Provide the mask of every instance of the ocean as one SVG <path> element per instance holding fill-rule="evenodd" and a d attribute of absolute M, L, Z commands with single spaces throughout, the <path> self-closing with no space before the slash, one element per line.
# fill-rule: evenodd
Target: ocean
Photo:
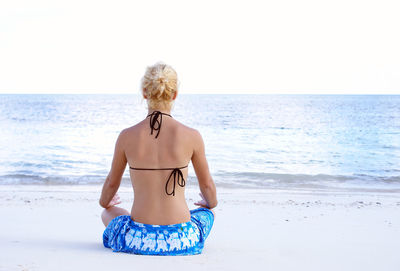
<path fill-rule="evenodd" d="M 172 112 L 173 117 L 184 124 L 199 130 L 204 139 L 209 167 L 217 187 L 293 189 L 400 191 L 400 95 L 221 95 L 183 94 L 178 96 Z M 137 94 L 1 94 L 0 99 L 0 184 L 86 185 L 103 183 L 110 169 L 116 139 L 120 131 L 144 119 L 147 113 L 146 102 Z M 198 185 L 193 168 L 190 163 L 187 185 Z M 121 184 L 130 185 L 128 165 Z"/>

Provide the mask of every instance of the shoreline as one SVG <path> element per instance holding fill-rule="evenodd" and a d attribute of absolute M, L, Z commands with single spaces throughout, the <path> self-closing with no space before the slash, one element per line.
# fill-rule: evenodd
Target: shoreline
<path fill-rule="evenodd" d="M 326 194 L 387 194 L 400 195 L 400 189 L 394 188 L 369 188 L 368 186 L 362 187 L 284 187 L 270 187 L 262 186 L 258 187 L 250 186 L 237 186 L 233 185 L 229 186 L 220 185 L 216 182 L 217 190 L 224 193 L 228 191 L 238 193 L 267 193 L 265 194 L 274 193 L 308 193 L 313 194 L 317 193 Z M 91 192 L 100 191 L 104 183 L 82 184 L 28 184 L 23 183 L 19 184 L 0 184 L 0 191 L 8 191 L 12 190 L 19 191 L 85 191 Z M 119 191 L 132 191 L 131 183 L 121 183 Z M 192 184 L 190 185 L 186 185 L 186 191 L 198 190 L 198 184 Z"/>

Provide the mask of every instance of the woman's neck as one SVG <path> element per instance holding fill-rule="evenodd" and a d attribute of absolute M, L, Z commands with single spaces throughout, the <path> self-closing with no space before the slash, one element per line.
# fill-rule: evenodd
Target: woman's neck
<path fill-rule="evenodd" d="M 154 112 L 155 111 L 159 111 L 163 113 L 171 115 L 169 114 L 171 114 L 171 110 L 169 109 L 170 110 L 166 109 L 159 109 L 149 108 L 148 111 L 148 115 Z"/>

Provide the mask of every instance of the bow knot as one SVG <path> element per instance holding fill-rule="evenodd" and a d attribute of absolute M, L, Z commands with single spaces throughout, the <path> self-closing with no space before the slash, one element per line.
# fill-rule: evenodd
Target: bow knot
<path fill-rule="evenodd" d="M 155 111 L 151 114 L 150 115 L 150 121 L 151 135 L 152 135 L 154 130 L 157 131 L 155 138 L 157 138 L 160 132 L 162 121 L 162 113 L 159 111 Z M 160 116 L 160 120 L 159 118 Z"/>
<path fill-rule="evenodd" d="M 162 116 L 165 115 L 172 117 L 171 115 L 157 111 L 155 111 L 153 112 L 146 117 L 149 117 L 150 115 L 150 121 L 151 135 L 153 135 L 153 131 L 157 131 L 155 138 L 157 138 L 160 132 L 162 123 Z"/>
<path fill-rule="evenodd" d="M 179 186 L 184 187 L 185 185 L 185 179 L 184 179 L 182 171 L 178 168 L 174 168 L 171 173 L 166 183 L 165 190 L 168 196 L 169 195 L 175 195 L 175 190 L 176 182 L 177 182 Z M 173 189 L 171 193 L 168 192 L 168 184 L 172 177 L 173 177 Z"/>

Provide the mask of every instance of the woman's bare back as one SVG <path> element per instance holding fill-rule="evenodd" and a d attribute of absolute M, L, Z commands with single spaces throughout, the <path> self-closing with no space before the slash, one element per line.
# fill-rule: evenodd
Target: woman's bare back
<path fill-rule="evenodd" d="M 135 168 L 153 168 L 157 169 L 166 168 L 174 168 L 186 166 L 191 161 L 196 143 L 197 131 L 186 126 L 180 123 L 171 117 L 163 115 L 159 135 L 155 138 L 157 131 L 153 131 L 153 135 L 151 135 L 151 129 L 149 124 L 150 118 L 148 117 L 136 125 L 126 129 L 123 132 L 123 147 L 128 165 Z M 134 200 L 131 212 L 131 217 L 135 221 L 147 224 L 165 225 L 170 224 L 176 224 L 190 221 L 190 212 L 185 199 L 185 187 L 182 187 L 176 183 L 174 196 L 166 194 L 166 184 L 172 170 L 138 170 L 130 169 L 130 174 L 132 185 L 134 189 Z M 181 169 L 185 181 L 187 179 L 188 171 L 188 167 Z M 169 180 L 167 190 L 170 191 L 174 189 L 174 185 L 173 180 Z"/>

